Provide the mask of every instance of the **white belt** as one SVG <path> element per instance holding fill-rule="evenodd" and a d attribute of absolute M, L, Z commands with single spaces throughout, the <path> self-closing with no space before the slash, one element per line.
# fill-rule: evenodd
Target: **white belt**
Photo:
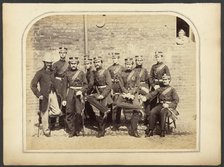
<path fill-rule="evenodd" d="M 62 78 L 60 77 L 55 77 L 55 79 L 62 80 Z"/>
<path fill-rule="evenodd" d="M 78 90 L 82 89 L 82 87 L 78 87 L 70 86 L 69 88 L 76 90 Z"/>
<path fill-rule="evenodd" d="M 106 85 L 102 85 L 104 86 L 96 86 L 101 89 L 102 88 L 106 88 Z"/>
<path fill-rule="evenodd" d="M 157 81 L 161 82 L 164 80 L 161 79 L 154 79 L 155 82 L 159 82 Z"/>
<path fill-rule="evenodd" d="M 146 82 L 143 81 L 139 83 L 143 84 Z"/>
<path fill-rule="evenodd" d="M 172 102 L 170 101 L 160 101 L 160 103 L 165 103 L 170 104 Z"/>

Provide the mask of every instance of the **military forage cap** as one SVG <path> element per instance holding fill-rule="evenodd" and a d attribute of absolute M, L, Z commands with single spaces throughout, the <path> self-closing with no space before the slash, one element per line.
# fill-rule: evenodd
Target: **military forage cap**
<path fill-rule="evenodd" d="M 79 58 L 77 57 L 72 57 L 74 56 L 70 57 L 69 58 L 69 62 L 72 63 L 78 63 L 79 62 Z"/>
<path fill-rule="evenodd" d="M 169 75 L 165 74 L 162 76 L 162 79 L 171 79 L 171 77 Z"/>
<path fill-rule="evenodd" d="M 92 59 L 87 57 L 85 57 L 84 60 L 84 64 L 87 63 L 92 63 Z"/>
<path fill-rule="evenodd" d="M 50 52 L 46 52 L 43 57 L 43 61 L 42 59 L 43 62 L 48 62 L 52 63 L 53 61 L 53 57 L 51 53 Z"/>
<path fill-rule="evenodd" d="M 65 47 L 59 47 L 59 53 L 64 53 L 65 52 L 66 54 L 68 49 Z"/>
<path fill-rule="evenodd" d="M 108 54 L 112 56 L 112 59 L 117 58 L 119 59 L 120 57 L 120 53 L 116 52 L 111 52 L 113 53 Z"/>
<path fill-rule="evenodd" d="M 163 52 L 161 51 L 155 51 L 155 56 L 157 55 L 161 55 L 159 56 L 163 57 Z"/>
<path fill-rule="evenodd" d="M 102 61 L 102 57 L 101 56 L 97 56 L 93 58 L 94 63 L 95 62 L 98 61 Z"/>
<path fill-rule="evenodd" d="M 134 63 L 133 58 L 125 58 L 125 64 L 133 64 Z"/>
<path fill-rule="evenodd" d="M 141 55 L 136 55 L 135 58 L 135 60 L 140 60 L 138 59 L 143 60 L 143 56 Z"/>

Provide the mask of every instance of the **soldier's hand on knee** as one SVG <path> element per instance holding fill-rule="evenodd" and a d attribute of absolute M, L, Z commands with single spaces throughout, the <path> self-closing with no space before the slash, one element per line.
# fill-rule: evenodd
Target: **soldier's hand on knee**
<path fill-rule="evenodd" d="M 102 95 L 100 95 L 96 98 L 100 100 L 104 98 L 104 96 Z"/>
<path fill-rule="evenodd" d="M 43 95 L 41 95 L 40 97 L 39 95 L 39 100 L 43 100 Z"/>
<path fill-rule="evenodd" d="M 164 103 L 163 106 L 164 108 L 168 108 L 170 106 L 166 103 Z"/>
<path fill-rule="evenodd" d="M 67 102 L 66 101 L 62 101 L 62 105 L 65 106 L 66 106 Z"/>
<path fill-rule="evenodd" d="M 82 92 L 81 91 L 77 91 L 76 94 L 76 96 L 78 96 L 82 95 Z"/>

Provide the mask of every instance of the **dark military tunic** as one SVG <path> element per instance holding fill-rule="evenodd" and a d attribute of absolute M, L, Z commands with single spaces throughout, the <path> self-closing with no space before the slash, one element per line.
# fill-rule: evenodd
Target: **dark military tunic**
<path fill-rule="evenodd" d="M 69 70 L 67 71 L 63 81 L 63 99 L 67 101 L 66 110 L 66 121 L 71 134 L 72 133 L 73 134 L 80 131 L 82 127 L 82 122 L 81 113 L 83 109 L 84 105 L 84 102 L 82 97 L 81 96 L 77 97 L 76 95 L 77 91 L 82 91 L 83 95 L 85 93 L 88 86 L 86 77 L 83 71 L 77 69 L 75 70 Z"/>
<path fill-rule="evenodd" d="M 170 76 L 170 72 L 168 67 L 165 64 L 161 63 L 156 63 L 158 64 L 154 64 L 151 69 L 149 79 L 150 84 L 153 88 L 156 85 L 161 85 L 162 81 L 162 76 L 165 74 Z"/>
<path fill-rule="evenodd" d="M 55 71 L 55 78 L 56 78 L 55 82 L 57 95 L 61 98 L 62 98 L 62 81 L 64 78 L 66 72 L 69 66 L 68 62 L 66 61 L 60 60 L 58 61 L 53 64 L 53 68 Z"/>
<path fill-rule="evenodd" d="M 97 93 L 104 96 L 105 97 L 102 103 L 106 105 L 112 103 L 112 100 L 110 96 L 111 89 L 112 85 L 111 78 L 109 71 L 106 69 L 102 69 L 103 68 L 99 69 L 98 68 L 95 72 L 94 70 L 94 87 L 95 85 L 98 92 Z M 100 87 L 104 86 L 106 87 L 102 88 Z"/>
<path fill-rule="evenodd" d="M 179 98 L 177 93 L 175 89 L 170 86 L 163 86 L 165 87 L 161 87 L 156 90 L 149 93 L 147 97 L 149 98 L 147 99 L 152 99 L 156 96 L 158 97 L 159 101 L 159 103 L 151 110 L 150 115 L 149 129 L 153 130 L 155 126 L 156 120 L 157 122 L 156 117 L 159 116 L 161 123 L 161 130 L 165 130 L 165 121 L 166 117 L 169 112 L 168 109 L 163 109 L 162 103 L 167 103 L 169 106 L 169 108 L 176 109 L 177 105 L 179 102 Z"/>
<path fill-rule="evenodd" d="M 133 101 L 131 101 L 127 99 L 122 97 L 122 95 L 120 95 L 117 101 L 117 106 L 124 108 L 124 114 L 128 123 L 128 131 L 130 135 L 134 135 L 134 133 L 137 133 L 137 125 L 139 121 L 140 117 L 138 112 L 141 108 L 141 107 L 138 101 L 138 93 L 140 81 L 139 74 L 134 70 L 124 70 L 126 71 L 122 72 L 121 78 L 121 82 L 120 82 L 123 94 L 124 93 L 130 93 L 133 95 L 135 95 L 135 97 Z"/>
<path fill-rule="evenodd" d="M 92 93 L 94 84 L 94 71 L 91 66 L 86 72 L 86 77 L 88 85 L 87 92 L 88 95 Z"/>
<path fill-rule="evenodd" d="M 124 85 L 121 85 L 122 91 L 122 92 L 126 93 L 130 93 L 133 94 L 137 93 L 138 89 L 139 89 L 140 79 L 138 73 L 134 70 L 126 70 L 122 72 L 121 77 L 121 84 L 122 84 Z"/>
<path fill-rule="evenodd" d="M 46 71 L 45 68 L 43 68 L 37 72 L 36 73 L 34 77 L 31 82 L 31 86 L 30 84 L 31 89 L 38 99 L 39 97 L 39 96 L 43 95 L 43 99 L 40 108 L 42 112 L 45 112 L 47 108 L 48 102 L 49 92 L 50 94 L 51 90 L 54 90 L 55 84 L 54 85 L 55 81 L 54 76 L 54 72 L 53 70 L 49 71 Z M 38 87 L 38 82 L 40 86 L 40 90 L 38 90 L 37 85 Z"/>
<path fill-rule="evenodd" d="M 124 72 L 124 67 L 118 64 L 114 64 L 112 65 L 111 65 L 108 69 L 110 73 L 112 81 L 112 89 L 114 93 L 121 93 L 122 90 L 121 89 L 119 83 L 119 74 L 120 76 L 123 70 Z"/>
<path fill-rule="evenodd" d="M 101 114 L 96 114 L 96 118 L 98 125 L 98 136 L 100 137 L 104 136 L 105 132 L 105 127 L 106 123 L 104 119 L 103 118 L 104 113 L 107 113 L 109 109 L 108 106 L 108 105 L 112 103 L 112 100 L 110 95 L 111 89 L 111 85 L 112 85 L 111 81 L 111 77 L 109 71 L 101 68 L 94 71 L 94 86 L 96 89 L 96 91 L 97 93 L 93 95 L 87 96 L 87 100 L 91 105 L 95 107 L 99 110 Z M 100 100 L 96 97 L 100 95 L 101 95 L 105 96 L 103 97 L 105 98 Z"/>

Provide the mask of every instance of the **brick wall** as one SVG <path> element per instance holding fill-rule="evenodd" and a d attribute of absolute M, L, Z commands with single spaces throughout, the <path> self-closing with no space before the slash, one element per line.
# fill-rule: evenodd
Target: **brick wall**
<path fill-rule="evenodd" d="M 176 17 L 172 16 L 164 15 L 106 15 L 106 25 L 102 28 L 97 28 L 95 23 L 99 22 L 100 17 L 91 15 L 92 16 L 87 16 L 88 36 L 88 48 L 90 56 L 100 55 L 104 57 L 104 66 L 108 67 L 111 62 L 108 53 L 112 50 L 120 51 L 122 56 L 121 63 L 123 65 L 123 58 L 127 56 L 133 56 L 137 54 L 142 54 L 144 57 L 144 66 L 150 71 L 151 66 L 156 62 L 153 57 L 155 49 L 162 49 L 165 53 L 165 57 L 164 62 L 169 66 L 172 77 L 172 84 L 176 89 L 180 97 L 179 111 L 183 113 L 188 112 L 195 113 L 196 87 L 195 83 L 196 79 L 195 73 L 196 67 L 195 57 L 196 53 L 195 43 L 191 43 L 185 46 L 179 46 L 175 45 L 176 24 Z M 28 34 L 26 44 L 26 83 L 27 111 L 28 115 L 38 110 L 38 105 L 36 97 L 32 93 L 30 89 L 30 82 L 36 71 L 40 69 L 43 65 L 41 58 L 44 52 L 53 51 L 55 52 L 55 61 L 59 59 L 57 48 L 62 45 L 68 47 L 68 55 L 78 55 L 81 60 L 80 67 L 82 69 L 84 52 L 84 31 L 83 16 L 79 15 L 57 15 L 46 17 L 38 21 L 33 25 Z"/>

